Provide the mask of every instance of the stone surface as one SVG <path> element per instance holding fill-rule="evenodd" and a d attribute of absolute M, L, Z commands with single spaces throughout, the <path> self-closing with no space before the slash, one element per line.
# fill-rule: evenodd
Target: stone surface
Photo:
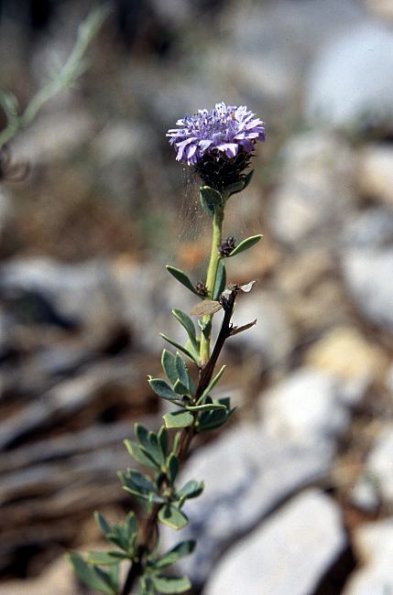
<path fill-rule="evenodd" d="M 6 582 L 1 585 L 1 595 L 76 595 L 79 591 L 75 580 L 75 576 L 71 567 L 65 556 L 63 556 L 50 565 L 45 572 L 36 578 L 27 580 L 18 580 Z"/>
<path fill-rule="evenodd" d="M 317 444 L 326 439 L 330 440 L 343 432 L 348 428 L 350 421 L 350 413 L 348 405 L 356 399 L 363 396 L 362 391 L 354 395 L 348 392 L 348 388 L 335 376 L 310 368 L 303 368 L 297 370 L 285 379 L 260 395 L 259 403 L 264 425 L 269 433 L 279 439 L 291 439 L 303 444 Z"/>
<path fill-rule="evenodd" d="M 371 197 L 384 202 L 393 207 L 393 149 L 390 144 L 366 147 L 360 154 L 359 161 L 357 182 L 358 182 L 361 193 L 367 197 Z"/>
<path fill-rule="evenodd" d="M 369 22 L 349 29 L 344 35 L 334 37 L 320 52 L 310 70 L 305 99 L 305 115 L 313 121 L 322 121 L 337 125 L 350 127 L 358 124 L 366 118 L 382 121 L 392 117 L 393 81 L 390 75 L 393 68 L 393 31 L 383 23 Z"/>
<path fill-rule="evenodd" d="M 299 495 L 279 510 L 263 524 L 257 527 L 255 531 L 230 549 L 219 562 L 204 591 L 204 595 L 237 595 L 241 593 L 256 595 L 308 595 L 314 591 L 321 577 L 335 561 L 344 548 L 346 540 L 341 523 L 339 509 L 330 498 L 315 490 L 309 490 Z"/>
<path fill-rule="evenodd" d="M 312 239 L 319 247 L 322 239 L 321 232 L 325 232 L 324 237 L 331 243 L 334 239 L 334 234 L 341 225 L 353 203 L 354 193 L 352 184 L 353 172 L 353 163 L 351 151 L 345 142 L 338 137 L 326 132 L 310 131 L 292 138 L 287 141 L 282 154 L 281 180 L 271 199 L 269 209 L 269 222 L 275 236 L 281 241 L 298 249 L 306 239 L 308 248 Z"/>
<path fill-rule="evenodd" d="M 306 364 L 333 374 L 345 380 L 363 381 L 367 383 L 382 376 L 387 366 L 387 359 L 382 349 L 377 345 L 367 341 L 355 327 L 336 327 L 324 336 L 308 350 L 305 359 Z"/>
<path fill-rule="evenodd" d="M 370 250 L 362 249 L 346 251 L 342 258 L 342 267 L 345 282 L 352 298 L 364 316 L 385 331 L 393 332 L 393 279 L 392 275 L 393 265 L 393 248 L 387 248 L 379 250 Z"/>
<path fill-rule="evenodd" d="M 221 550 L 235 539 L 251 529 L 274 508 L 292 493 L 327 473 L 333 454 L 332 443 L 321 441 L 311 447 L 292 443 L 285 438 L 277 439 L 267 436 L 262 427 L 254 424 L 246 424 L 229 431 L 210 445 L 199 448 L 190 460 L 185 471 L 180 479 L 180 483 L 190 479 L 205 480 L 205 490 L 202 496 L 185 507 L 190 523 L 182 532 L 182 539 L 197 538 L 199 546 L 192 557 L 185 559 L 181 566 L 184 571 L 188 573 L 195 584 L 202 584 L 213 568 Z M 164 532 L 165 545 L 169 547 L 177 542 L 179 536 L 170 530 Z M 217 470 L 226 470 L 224 473 Z"/>
<path fill-rule="evenodd" d="M 273 293 L 253 290 L 249 295 L 239 297 L 233 319 L 234 324 L 240 326 L 248 323 L 256 319 L 257 323 L 252 329 L 231 339 L 231 346 L 241 348 L 243 354 L 251 350 L 261 356 L 268 365 L 276 364 L 285 360 L 293 349 L 294 343 L 294 334 L 292 330 L 284 307 Z"/>
<path fill-rule="evenodd" d="M 374 250 L 393 245 L 393 210 L 386 206 L 373 206 L 353 215 L 353 217 L 346 224 L 343 231 L 340 243 L 344 253 L 353 249 L 365 249 Z"/>
<path fill-rule="evenodd" d="M 393 520 L 391 517 L 380 521 L 363 525 L 355 530 L 354 539 L 354 544 L 355 550 L 363 563 L 363 567 L 355 571 L 349 581 L 343 595 L 387 595 L 393 591 L 392 559 L 393 555 Z"/>
<path fill-rule="evenodd" d="M 357 485 L 355 486 L 354 499 L 359 499 L 359 493 L 368 489 L 369 499 L 373 497 L 375 502 L 386 504 L 390 506 L 393 504 L 393 426 L 386 426 L 378 435 L 366 459 L 362 473 Z"/>

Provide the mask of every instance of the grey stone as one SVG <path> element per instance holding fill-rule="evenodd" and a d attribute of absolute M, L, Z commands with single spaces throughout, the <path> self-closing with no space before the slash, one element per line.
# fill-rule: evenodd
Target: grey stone
<path fill-rule="evenodd" d="M 311 447 L 293 443 L 285 439 L 276 439 L 268 436 L 261 426 L 249 424 L 233 429 L 210 445 L 201 448 L 193 455 L 180 479 L 180 483 L 190 479 L 204 480 L 206 487 L 202 496 L 186 505 L 185 510 L 189 518 L 189 524 L 182 532 L 182 538 L 196 538 L 199 544 L 196 553 L 182 563 L 181 567 L 191 578 L 195 584 L 202 584 L 213 568 L 221 550 L 235 539 L 252 529 L 255 525 L 282 501 L 297 490 L 325 475 L 328 471 L 333 455 L 332 444 L 321 441 Z M 164 539 L 168 547 L 175 544 L 179 537 L 172 531 L 164 531 Z"/>
<path fill-rule="evenodd" d="M 345 382 L 330 374 L 310 368 L 303 368 L 295 372 L 260 396 L 260 408 L 263 418 L 264 426 L 268 432 L 278 438 L 291 439 L 300 443 L 310 444 L 317 443 L 322 440 L 331 439 L 341 434 L 348 428 L 350 421 L 350 412 L 349 408 L 354 402 L 353 386 L 348 387 Z M 363 387 L 359 386 L 355 397 L 359 398 L 363 396 Z"/>
<path fill-rule="evenodd" d="M 309 490 L 293 499 L 252 533 L 230 549 L 220 561 L 204 591 L 204 595 L 237 595 L 241 593 L 256 595 L 308 595 L 314 591 L 319 580 L 334 562 L 345 547 L 346 539 L 337 505 L 327 496 L 316 490 Z"/>
<path fill-rule="evenodd" d="M 371 145 L 367 146 L 361 151 L 359 156 L 358 177 L 357 181 L 362 194 L 368 197 L 372 197 L 386 203 L 392 208 L 393 206 L 393 148 L 388 144 L 380 145 Z"/>
<path fill-rule="evenodd" d="M 240 334 L 231 339 L 231 346 L 240 347 L 244 353 L 250 350 L 264 358 L 268 365 L 276 364 L 284 361 L 292 351 L 295 339 L 284 307 L 277 298 L 277 296 L 265 291 L 254 291 L 238 300 L 233 320 L 234 324 L 240 326 L 257 319 L 256 325 L 248 331 Z"/>
<path fill-rule="evenodd" d="M 376 522 L 363 525 L 357 528 L 354 535 L 354 543 L 355 549 L 364 565 L 364 566 L 354 572 L 345 589 L 343 595 L 389 595 L 393 590 L 393 577 L 392 568 L 393 546 L 393 520 L 390 516 L 389 518 Z"/>
<path fill-rule="evenodd" d="M 387 426 L 378 435 L 368 455 L 363 468 L 362 475 L 358 481 L 354 491 L 355 501 L 365 491 L 367 486 L 370 500 L 372 496 L 376 504 L 385 503 L 383 504 L 393 505 L 393 426 Z"/>
<path fill-rule="evenodd" d="M 344 280 L 353 299 L 362 313 L 367 319 L 376 324 L 383 330 L 393 332 L 393 247 L 379 250 L 360 249 L 347 251 L 342 255 L 342 267 Z"/>
<path fill-rule="evenodd" d="M 273 233 L 279 240 L 296 248 L 301 247 L 307 239 L 308 249 L 312 240 L 320 246 L 324 237 L 331 243 L 335 241 L 336 234 L 354 204 L 353 169 L 353 160 L 351 151 L 345 142 L 340 138 L 325 132 L 311 131 L 292 138 L 287 142 L 283 151 L 283 162 L 281 170 L 281 180 L 271 200 L 269 210 L 269 220 Z"/>
<path fill-rule="evenodd" d="M 384 206 L 378 206 L 369 208 L 353 216 L 353 218 L 347 222 L 343 231 L 341 241 L 342 250 L 361 249 L 367 249 L 372 250 L 381 248 L 385 246 L 393 245 L 393 210 Z"/>
<path fill-rule="evenodd" d="M 354 26 L 339 37 L 334 38 L 319 54 L 310 71 L 305 100 L 305 112 L 307 117 L 314 121 L 322 120 L 331 124 L 343 126 L 351 126 L 358 123 L 366 117 L 383 120 L 392 117 L 393 85 L 391 74 L 393 67 L 393 33 L 389 27 L 377 22 L 370 22 L 358 26 Z"/>

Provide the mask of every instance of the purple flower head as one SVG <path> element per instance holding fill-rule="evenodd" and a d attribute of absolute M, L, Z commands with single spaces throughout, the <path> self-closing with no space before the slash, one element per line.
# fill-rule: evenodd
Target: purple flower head
<path fill-rule="evenodd" d="M 213 110 L 201 109 L 195 116 L 188 116 L 177 121 L 178 128 L 170 129 L 167 134 L 170 144 L 176 148 L 177 152 L 176 159 L 197 167 L 201 161 L 213 157 L 217 161 L 223 158 L 234 159 L 241 153 L 249 155 L 253 152 L 256 141 L 265 141 L 265 130 L 263 121 L 257 117 L 245 106 L 228 106 L 223 102 L 216 104 Z"/>

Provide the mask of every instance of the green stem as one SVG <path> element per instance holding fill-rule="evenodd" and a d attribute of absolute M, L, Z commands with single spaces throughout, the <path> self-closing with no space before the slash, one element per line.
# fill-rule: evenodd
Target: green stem
<path fill-rule="evenodd" d="M 213 294 L 216 282 L 218 267 L 221 257 L 219 250 L 222 240 L 222 228 L 224 216 L 224 209 L 222 208 L 215 209 L 212 221 L 212 236 L 211 251 L 206 281 L 207 297 L 212 300 L 214 296 Z M 208 315 L 203 318 L 203 322 L 205 326 L 204 330 L 201 335 L 200 352 L 200 362 L 202 367 L 208 362 L 210 355 L 211 323 L 213 315 Z"/>

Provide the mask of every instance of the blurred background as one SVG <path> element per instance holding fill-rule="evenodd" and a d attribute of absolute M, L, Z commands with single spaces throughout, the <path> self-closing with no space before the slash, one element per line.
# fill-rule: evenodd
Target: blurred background
<path fill-rule="evenodd" d="M 137 420 L 155 429 L 161 421 L 162 407 L 145 382 L 147 374 L 159 375 L 160 330 L 183 340 L 169 313 L 174 306 L 189 311 L 194 300 L 164 272 L 167 262 L 189 271 L 195 281 L 202 279 L 209 246 L 208 222 L 198 207 L 196 176 L 177 162 L 164 134 L 181 116 L 222 101 L 246 105 L 265 120 L 268 138 L 255 155 L 253 182 L 244 193 L 231 198 L 225 232 L 239 239 L 263 232 L 263 242 L 229 263 L 231 282 L 257 281 L 252 293 L 240 299 L 234 320 L 239 324 L 258 318 L 255 328 L 231 341 L 222 359 L 229 365 L 221 391 L 232 396 L 239 410 L 223 433 L 203 439 L 189 461 L 184 475 L 206 480 L 206 493 L 189 507 L 190 524 L 183 536 L 196 536 L 201 546 L 184 567 L 195 583 L 195 594 L 332 595 L 386 595 L 393 590 L 393 140 L 393 2 L 382 0 L 112 0 L 111 13 L 89 51 L 89 67 L 76 86 L 52 99 L 29 128 L 21 132 L 9 146 L 12 167 L 5 167 L 0 194 L 0 592 L 5 595 L 73 595 L 86 592 L 76 582 L 63 554 L 70 549 L 98 548 L 103 544 L 91 514 L 98 508 L 114 521 L 132 505 L 117 481 L 116 471 L 131 464 L 122 444 Z M 0 0 L 0 88 L 14 92 L 23 107 L 46 80 L 54 64 L 63 63 L 74 45 L 78 26 L 93 4 L 79 0 Z M 175 538 L 165 532 L 163 539 L 169 548 Z"/>

